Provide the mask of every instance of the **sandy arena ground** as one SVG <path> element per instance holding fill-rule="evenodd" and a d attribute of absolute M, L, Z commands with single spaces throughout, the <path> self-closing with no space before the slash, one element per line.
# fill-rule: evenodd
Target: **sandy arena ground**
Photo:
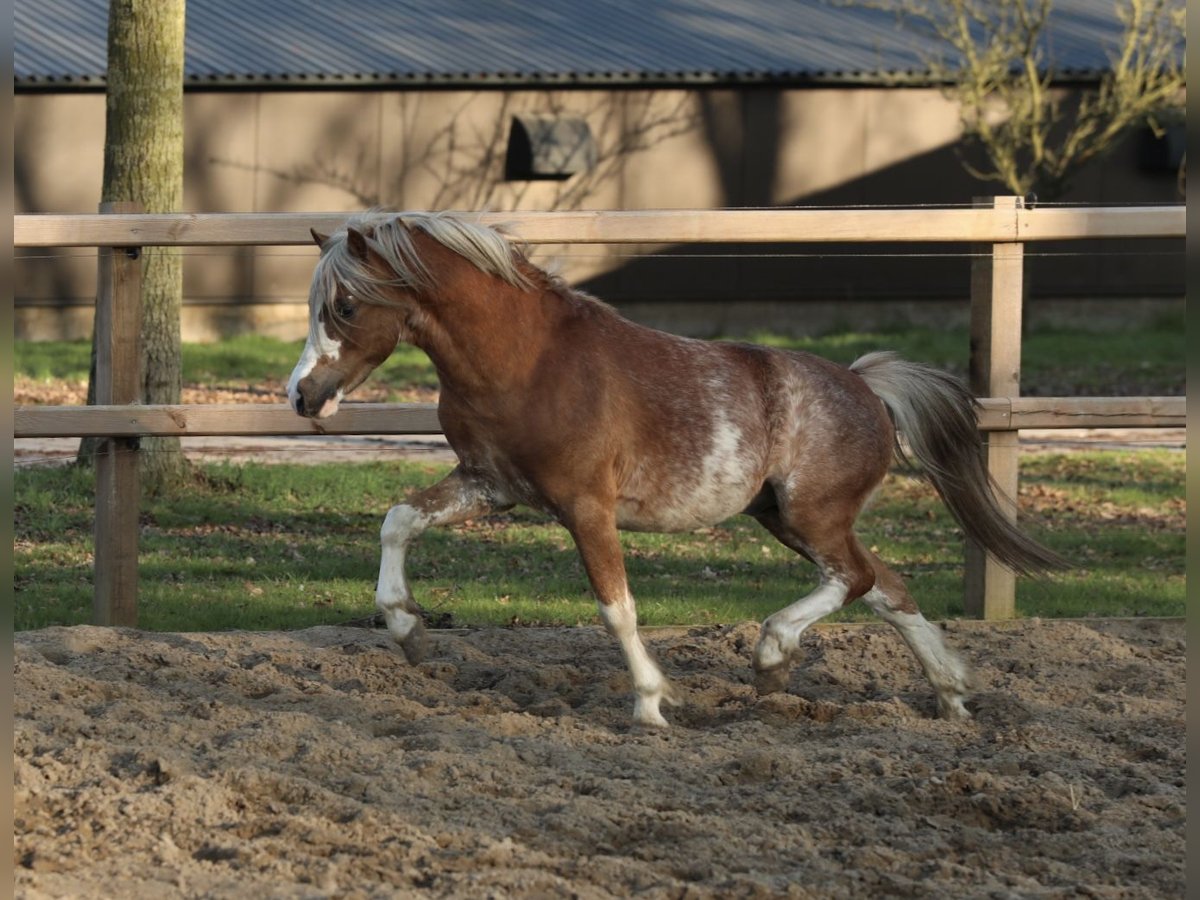
<path fill-rule="evenodd" d="M 630 729 L 628 681 L 615 642 L 595 628 L 436 632 L 430 660 L 411 669 L 381 631 L 327 628 L 290 633 L 159 634 L 85 627 L 47 629 L 15 636 L 17 897 L 194 898 L 579 897 L 1182 897 L 1185 884 L 1184 624 L 1178 620 L 950 624 L 947 637 L 976 668 L 979 688 L 968 725 L 933 719 L 933 695 L 900 640 L 884 626 L 831 626 L 810 631 L 787 693 L 758 698 L 750 685 L 749 657 L 757 625 L 649 631 L 647 642 L 687 697 L 665 733 Z"/>

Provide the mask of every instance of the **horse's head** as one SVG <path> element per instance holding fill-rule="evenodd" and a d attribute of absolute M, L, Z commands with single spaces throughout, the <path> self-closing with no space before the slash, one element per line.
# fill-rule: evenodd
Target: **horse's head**
<path fill-rule="evenodd" d="M 405 314 L 412 306 L 410 286 L 399 280 L 373 248 L 369 236 L 351 226 L 331 236 L 311 232 L 322 253 L 314 272 L 309 301 L 310 312 L 308 340 L 288 383 L 288 398 L 299 415 L 321 419 L 336 414 L 341 399 L 353 390 L 392 353 L 403 334 Z"/>
<path fill-rule="evenodd" d="M 528 260 L 512 246 L 500 230 L 479 225 L 460 214 L 435 212 L 397 214 L 367 213 L 352 217 L 345 227 L 328 237 L 312 233 L 322 251 L 311 281 L 309 339 L 288 384 L 290 405 L 301 415 L 321 419 L 335 414 L 340 401 L 390 355 L 400 340 L 413 341 L 429 351 L 416 337 L 446 330 L 447 322 L 437 308 L 449 296 L 489 293 L 478 288 L 477 279 L 488 275 L 523 291 L 531 286 L 523 268 Z M 463 284 L 460 275 L 474 276 L 475 284 Z M 440 330 L 430 328 L 434 319 L 440 319 Z"/>

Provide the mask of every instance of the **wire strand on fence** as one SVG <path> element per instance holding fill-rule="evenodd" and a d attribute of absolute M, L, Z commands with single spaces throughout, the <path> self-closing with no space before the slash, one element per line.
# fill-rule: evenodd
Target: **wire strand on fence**
<path fill-rule="evenodd" d="M 991 251 L 895 252 L 861 252 L 839 251 L 809 252 L 685 252 L 651 253 L 614 251 L 610 252 L 593 252 L 573 250 L 555 251 L 536 249 L 529 255 L 559 258 L 584 259 L 654 259 L 658 260 L 731 259 L 825 259 L 834 258 L 857 259 L 927 259 L 931 258 L 968 259 L 991 257 Z M 1090 257 L 1117 258 L 1184 257 L 1184 250 L 1081 250 L 1077 251 L 1033 250 L 1026 248 L 1025 258 L 1067 258 Z M 18 252 L 14 257 L 15 263 L 66 259 L 95 259 L 96 251 L 23 254 Z M 232 257 L 239 248 L 187 248 L 178 248 L 180 256 L 188 258 L 217 257 Z M 303 251 L 266 251 L 254 248 L 255 258 L 287 258 L 298 259 L 314 257 L 314 253 Z"/>

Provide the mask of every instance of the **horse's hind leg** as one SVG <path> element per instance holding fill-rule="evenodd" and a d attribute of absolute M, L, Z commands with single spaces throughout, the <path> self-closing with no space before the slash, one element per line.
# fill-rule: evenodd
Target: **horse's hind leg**
<path fill-rule="evenodd" d="M 940 716 L 956 720 L 971 717 L 963 703 L 971 689 L 969 669 L 945 644 L 939 629 L 924 619 L 900 577 L 858 541 L 848 528 L 841 532 L 812 529 L 802 533 L 795 524 L 782 522 L 776 509 L 759 516 L 759 520 L 784 544 L 817 563 L 821 573 L 821 586 L 803 598 L 768 618 L 764 623 L 753 661 L 758 692 L 767 693 L 785 688 L 792 654 L 798 647 L 801 634 L 816 621 L 861 596 L 871 609 L 896 628 L 919 662 L 935 690 Z"/>
<path fill-rule="evenodd" d="M 381 530 L 381 561 L 376 593 L 376 605 L 383 614 L 391 636 L 400 646 L 409 662 L 414 664 L 423 659 L 427 649 L 427 641 L 419 607 L 413 599 L 405 574 L 407 549 L 413 539 L 429 527 L 452 524 L 505 508 L 510 504 L 498 504 L 487 487 L 456 468 L 441 482 L 412 496 L 405 503 L 392 507 L 387 514 Z"/>
<path fill-rule="evenodd" d="M 799 645 L 800 637 L 810 625 L 866 593 L 874 583 L 874 572 L 869 559 L 850 530 L 850 523 L 792 513 L 785 519 L 778 508 L 757 515 L 758 520 L 784 545 L 813 561 L 819 568 L 821 582 L 814 591 L 765 620 L 753 656 L 756 689 L 761 693 L 769 693 L 786 688 L 791 659 Z"/>
<path fill-rule="evenodd" d="M 900 577 L 873 554 L 869 554 L 876 572 L 876 585 L 862 598 L 872 609 L 897 630 L 916 657 L 934 688 L 940 716 L 951 719 L 968 719 L 970 715 L 963 702 L 970 693 L 971 680 L 968 668 L 945 644 L 940 629 L 926 620 L 917 607 Z"/>

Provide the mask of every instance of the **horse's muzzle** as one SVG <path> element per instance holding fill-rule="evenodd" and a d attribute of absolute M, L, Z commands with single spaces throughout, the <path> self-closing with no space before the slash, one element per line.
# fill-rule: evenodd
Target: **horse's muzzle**
<path fill-rule="evenodd" d="M 328 418 L 337 412 L 342 394 L 336 383 L 321 383 L 309 376 L 300 381 L 290 393 L 289 399 L 293 408 L 300 416 L 319 419 Z"/>

